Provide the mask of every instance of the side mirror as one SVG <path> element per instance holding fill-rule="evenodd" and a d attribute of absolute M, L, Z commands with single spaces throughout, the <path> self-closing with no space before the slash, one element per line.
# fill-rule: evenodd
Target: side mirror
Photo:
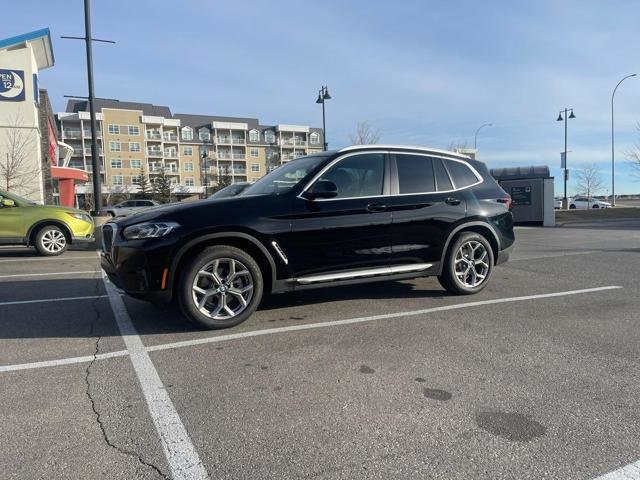
<path fill-rule="evenodd" d="M 2 199 L 1 203 L 3 207 L 15 207 L 15 203 L 14 200 L 10 199 Z"/>
<path fill-rule="evenodd" d="M 337 187 L 335 183 L 329 180 L 319 180 L 308 190 L 306 195 L 308 199 L 312 200 L 314 199 L 323 198 L 327 199 L 336 197 L 338 195 L 338 191 Z"/>

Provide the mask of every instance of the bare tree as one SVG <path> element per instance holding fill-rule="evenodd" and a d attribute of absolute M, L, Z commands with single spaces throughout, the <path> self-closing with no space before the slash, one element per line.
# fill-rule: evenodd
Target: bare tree
<path fill-rule="evenodd" d="M 21 114 L 16 114 L 9 122 L 4 141 L 4 148 L 0 152 L 0 183 L 6 191 L 17 191 L 23 195 L 29 195 L 40 191 L 41 171 L 41 165 L 35 161 L 33 154 L 35 147 L 35 139 L 30 128 L 23 126 L 23 120 Z"/>
<path fill-rule="evenodd" d="M 626 152 L 626 155 L 629 160 L 630 164 L 632 168 L 632 175 L 640 179 L 640 141 L 634 145 L 634 147 Z M 640 122 L 637 122 L 636 128 L 640 134 Z"/>
<path fill-rule="evenodd" d="M 448 144 L 447 150 L 453 152 L 458 152 L 469 148 L 467 142 L 465 141 L 453 141 Z"/>
<path fill-rule="evenodd" d="M 577 183 L 576 187 L 579 193 L 585 195 L 589 198 L 603 188 L 604 184 L 604 180 L 599 170 L 595 164 L 586 164 L 577 172 L 576 179 Z"/>
<path fill-rule="evenodd" d="M 355 134 L 350 134 L 350 140 L 353 145 L 363 145 L 376 144 L 380 139 L 381 135 L 379 129 L 375 129 L 366 121 L 357 123 Z"/>

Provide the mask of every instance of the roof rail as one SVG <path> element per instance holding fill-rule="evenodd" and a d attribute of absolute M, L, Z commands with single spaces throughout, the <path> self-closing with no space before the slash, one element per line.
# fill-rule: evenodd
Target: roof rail
<path fill-rule="evenodd" d="M 372 144 L 368 145 L 354 145 L 342 148 L 337 152 L 347 152 L 357 150 L 372 148 L 392 149 L 409 150 L 416 150 L 430 153 L 439 154 L 455 157 L 466 159 L 471 159 L 468 156 L 454 152 L 445 150 L 424 147 L 418 146 L 402 145 L 380 144 Z"/>

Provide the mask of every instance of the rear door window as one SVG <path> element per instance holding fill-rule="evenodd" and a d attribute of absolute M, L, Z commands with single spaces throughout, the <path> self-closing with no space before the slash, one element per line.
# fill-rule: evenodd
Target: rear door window
<path fill-rule="evenodd" d="M 433 167 L 433 162 L 431 158 L 423 155 L 403 154 L 396 154 L 396 162 L 398 174 L 399 194 L 426 193 L 435 192 L 435 181 Z"/>
<path fill-rule="evenodd" d="M 478 178 L 467 164 L 463 162 L 451 160 L 445 160 L 447 168 L 452 179 L 456 189 L 464 188 L 479 182 Z"/>
<path fill-rule="evenodd" d="M 449 176 L 440 158 L 434 158 L 433 161 L 434 172 L 436 181 L 436 187 L 438 191 L 448 191 L 453 190 L 453 186 Z"/>

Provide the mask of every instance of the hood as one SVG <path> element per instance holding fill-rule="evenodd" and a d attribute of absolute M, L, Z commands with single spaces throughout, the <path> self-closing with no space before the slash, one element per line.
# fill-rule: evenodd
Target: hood
<path fill-rule="evenodd" d="M 244 205 L 255 200 L 256 196 L 240 196 L 212 199 L 204 199 L 193 201 L 172 203 L 144 209 L 143 211 L 115 220 L 115 223 L 121 228 L 138 223 L 156 220 L 159 221 L 167 221 L 171 220 L 178 221 L 184 212 L 190 211 L 199 213 L 205 218 L 210 218 L 214 214 L 223 215 L 228 212 L 243 208 Z"/>
<path fill-rule="evenodd" d="M 88 215 L 89 215 L 86 211 L 79 209 L 68 207 L 59 206 L 53 205 L 33 205 L 34 207 L 46 210 L 53 210 L 58 212 L 77 213 Z"/>

